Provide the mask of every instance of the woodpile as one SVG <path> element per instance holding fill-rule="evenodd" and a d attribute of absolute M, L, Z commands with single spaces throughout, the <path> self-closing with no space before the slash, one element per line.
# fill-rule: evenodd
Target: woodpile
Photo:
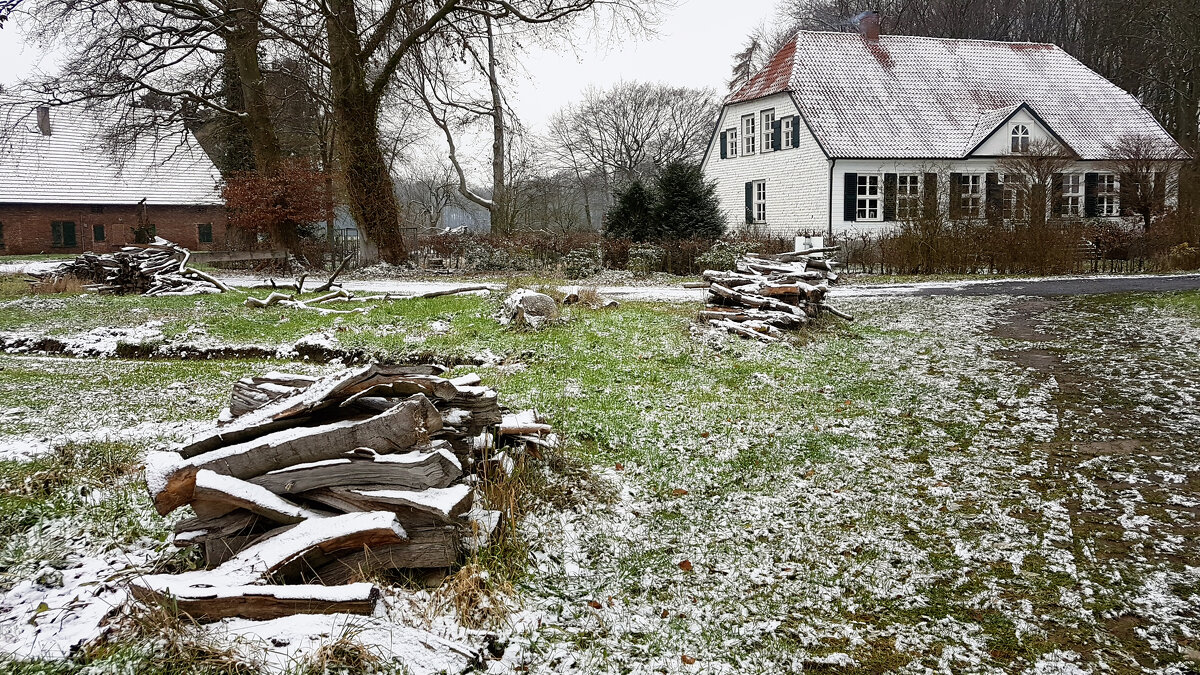
<path fill-rule="evenodd" d="M 275 372 L 239 380 L 216 428 L 169 452 L 152 453 L 146 464 L 147 483 L 157 511 L 163 516 L 188 505 L 195 514 L 175 524 L 174 545 L 202 548 L 207 569 L 141 577 L 131 584 L 135 597 L 147 602 L 171 601 L 198 621 L 234 616 L 265 620 L 295 613 L 372 613 L 381 592 L 366 580 L 382 570 L 444 568 L 456 565 L 464 553 L 486 544 L 500 524 L 501 514 L 476 505 L 476 494 L 489 479 L 502 479 L 530 447 L 554 445 L 556 438 L 534 413 L 506 414 L 493 391 L 472 375 L 447 380 L 441 367 L 372 365 L 321 378 Z"/>
<path fill-rule="evenodd" d="M 141 246 L 126 246 L 111 254 L 86 253 L 45 273 L 33 275 L 32 284 L 52 284 L 67 278 L 74 278 L 87 282 L 85 289 L 103 294 L 184 295 L 225 292 L 230 290 L 228 286 L 212 276 L 188 266 L 191 255 L 189 250 L 157 236 L 152 243 Z"/>
<path fill-rule="evenodd" d="M 770 342 L 783 339 L 783 331 L 802 327 L 826 313 L 848 320 L 853 320 L 851 316 L 828 305 L 825 300 L 831 284 L 837 281 L 836 262 L 822 258 L 821 254 L 838 250 L 833 247 L 770 255 L 749 254 L 739 259 L 733 271 L 705 270 L 702 275 L 703 283 L 698 286 L 708 288 L 709 294 L 705 308 L 698 317 L 712 326 L 740 336 Z"/>

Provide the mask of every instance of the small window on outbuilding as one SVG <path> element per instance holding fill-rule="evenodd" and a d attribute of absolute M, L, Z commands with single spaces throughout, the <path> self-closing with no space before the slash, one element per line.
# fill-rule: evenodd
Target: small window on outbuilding
<path fill-rule="evenodd" d="M 211 223 L 197 224 L 198 236 L 198 242 L 202 244 L 208 244 L 213 242 L 213 232 Z"/>
<path fill-rule="evenodd" d="M 91 213 L 104 213 L 104 205 L 92 205 L 90 208 Z"/>
<path fill-rule="evenodd" d="M 1015 153 L 1025 153 L 1029 151 L 1030 143 L 1030 133 L 1028 127 L 1023 124 L 1015 124 L 1011 130 L 1011 151 Z"/>
<path fill-rule="evenodd" d="M 96 224 L 92 226 L 93 232 L 93 242 L 102 242 L 106 241 L 106 236 L 105 225 L 101 224 Z"/>
<path fill-rule="evenodd" d="M 0 223 L 0 249 L 5 249 L 4 234 L 4 227 L 3 223 Z"/>
<path fill-rule="evenodd" d="M 75 223 L 71 221 L 52 221 L 51 228 L 52 247 L 69 248 L 77 246 Z"/>

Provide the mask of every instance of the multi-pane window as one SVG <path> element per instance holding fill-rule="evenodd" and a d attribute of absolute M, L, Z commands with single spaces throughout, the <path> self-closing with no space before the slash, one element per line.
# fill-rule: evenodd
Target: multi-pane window
<path fill-rule="evenodd" d="M 784 149 L 788 149 L 792 148 L 792 140 L 794 132 L 793 127 L 794 118 L 790 116 L 783 118 L 781 125 L 781 134 L 782 132 L 781 147 Z"/>
<path fill-rule="evenodd" d="M 738 132 L 736 128 L 726 131 L 727 157 L 733 158 L 738 156 Z"/>
<path fill-rule="evenodd" d="M 880 203 L 880 190 L 881 176 L 877 174 L 858 174 L 857 179 L 857 192 L 856 219 L 862 221 L 882 221 L 882 211 Z"/>
<path fill-rule="evenodd" d="M 197 225 L 199 243 L 213 243 L 213 237 L 212 224 L 207 223 Z"/>
<path fill-rule="evenodd" d="M 757 133 L 756 132 L 756 116 L 752 114 L 743 117 L 742 122 L 743 154 L 748 155 L 755 153 Z"/>
<path fill-rule="evenodd" d="M 1084 189 L 1083 182 L 1083 177 L 1079 174 L 1064 174 L 1062 178 L 1062 193 L 1061 214 L 1068 216 L 1078 216 L 1082 215 L 1082 206 Z"/>
<path fill-rule="evenodd" d="M 983 216 L 984 197 L 983 192 L 983 176 L 979 174 L 961 174 L 958 198 L 961 216 L 965 218 L 978 218 Z"/>
<path fill-rule="evenodd" d="M 1007 220 L 1024 220 L 1028 217 L 1026 199 L 1026 190 L 1023 176 L 1005 174 L 1001 176 L 1002 184 L 1002 193 L 1001 218 Z"/>
<path fill-rule="evenodd" d="M 1029 128 L 1023 124 L 1017 124 L 1012 127 L 1010 136 L 1011 142 L 1010 146 L 1013 153 L 1025 153 L 1029 151 L 1030 139 L 1030 135 Z"/>
<path fill-rule="evenodd" d="M 75 223 L 71 221 L 52 221 L 51 228 L 52 247 L 74 247 L 77 245 Z"/>
<path fill-rule="evenodd" d="M 93 234 L 93 242 L 104 242 L 106 239 L 105 225 L 101 224 L 96 224 L 92 226 Z"/>
<path fill-rule="evenodd" d="M 773 109 L 761 112 L 762 146 L 762 152 L 770 152 L 774 147 L 774 130 L 775 112 Z"/>
<path fill-rule="evenodd" d="M 767 192 L 766 181 L 755 181 L 752 186 L 753 193 L 752 197 L 753 219 L 755 223 L 762 223 L 766 222 L 767 214 Z"/>
<path fill-rule="evenodd" d="M 1120 215 L 1119 198 L 1119 182 L 1115 174 L 1099 174 L 1097 178 L 1097 216 L 1115 216 Z"/>
<path fill-rule="evenodd" d="M 900 174 L 897 178 L 897 193 L 896 214 L 898 219 L 904 221 L 918 219 L 921 214 L 920 191 L 920 178 L 918 174 Z"/>

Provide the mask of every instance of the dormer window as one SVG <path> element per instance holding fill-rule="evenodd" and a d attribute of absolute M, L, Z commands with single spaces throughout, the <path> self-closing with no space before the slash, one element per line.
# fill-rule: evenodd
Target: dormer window
<path fill-rule="evenodd" d="M 1029 151 L 1030 139 L 1030 135 L 1028 127 L 1023 124 L 1015 124 L 1011 130 L 1011 151 L 1015 153 L 1025 153 Z"/>

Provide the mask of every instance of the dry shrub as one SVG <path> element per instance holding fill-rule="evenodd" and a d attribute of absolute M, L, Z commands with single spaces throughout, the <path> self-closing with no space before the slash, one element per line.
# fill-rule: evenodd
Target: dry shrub
<path fill-rule="evenodd" d="M 1069 272 L 1077 269 L 1086 256 L 1084 227 L 1077 221 L 1053 221 L 1043 224 L 1015 222 L 991 223 L 984 220 L 951 221 L 940 218 L 929 218 L 903 224 L 895 230 L 879 236 L 880 271 L 887 274 L 990 274 L 1023 273 L 1048 274 Z"/>
<path fill-rule="evenodd" d="M 314 167 L 309 160 L 294 158 L 284 162 L 273 172 L 241 172 L 227 179 L 223 192 L 230 214 L 230 224 L 235 228 L 250 235 L 251 241 L 266 236 L 277 246 L 295 248 L 300 237 L 300 229 L 308 224 L 326 219 L 327 202 L 325 175 Z"/>
<path fill-rule="evenodd" d="M 581 287 L 578 292 L 578 303 L 594 308 L 601 306 L 604 300 L 596 287 Z"/>

